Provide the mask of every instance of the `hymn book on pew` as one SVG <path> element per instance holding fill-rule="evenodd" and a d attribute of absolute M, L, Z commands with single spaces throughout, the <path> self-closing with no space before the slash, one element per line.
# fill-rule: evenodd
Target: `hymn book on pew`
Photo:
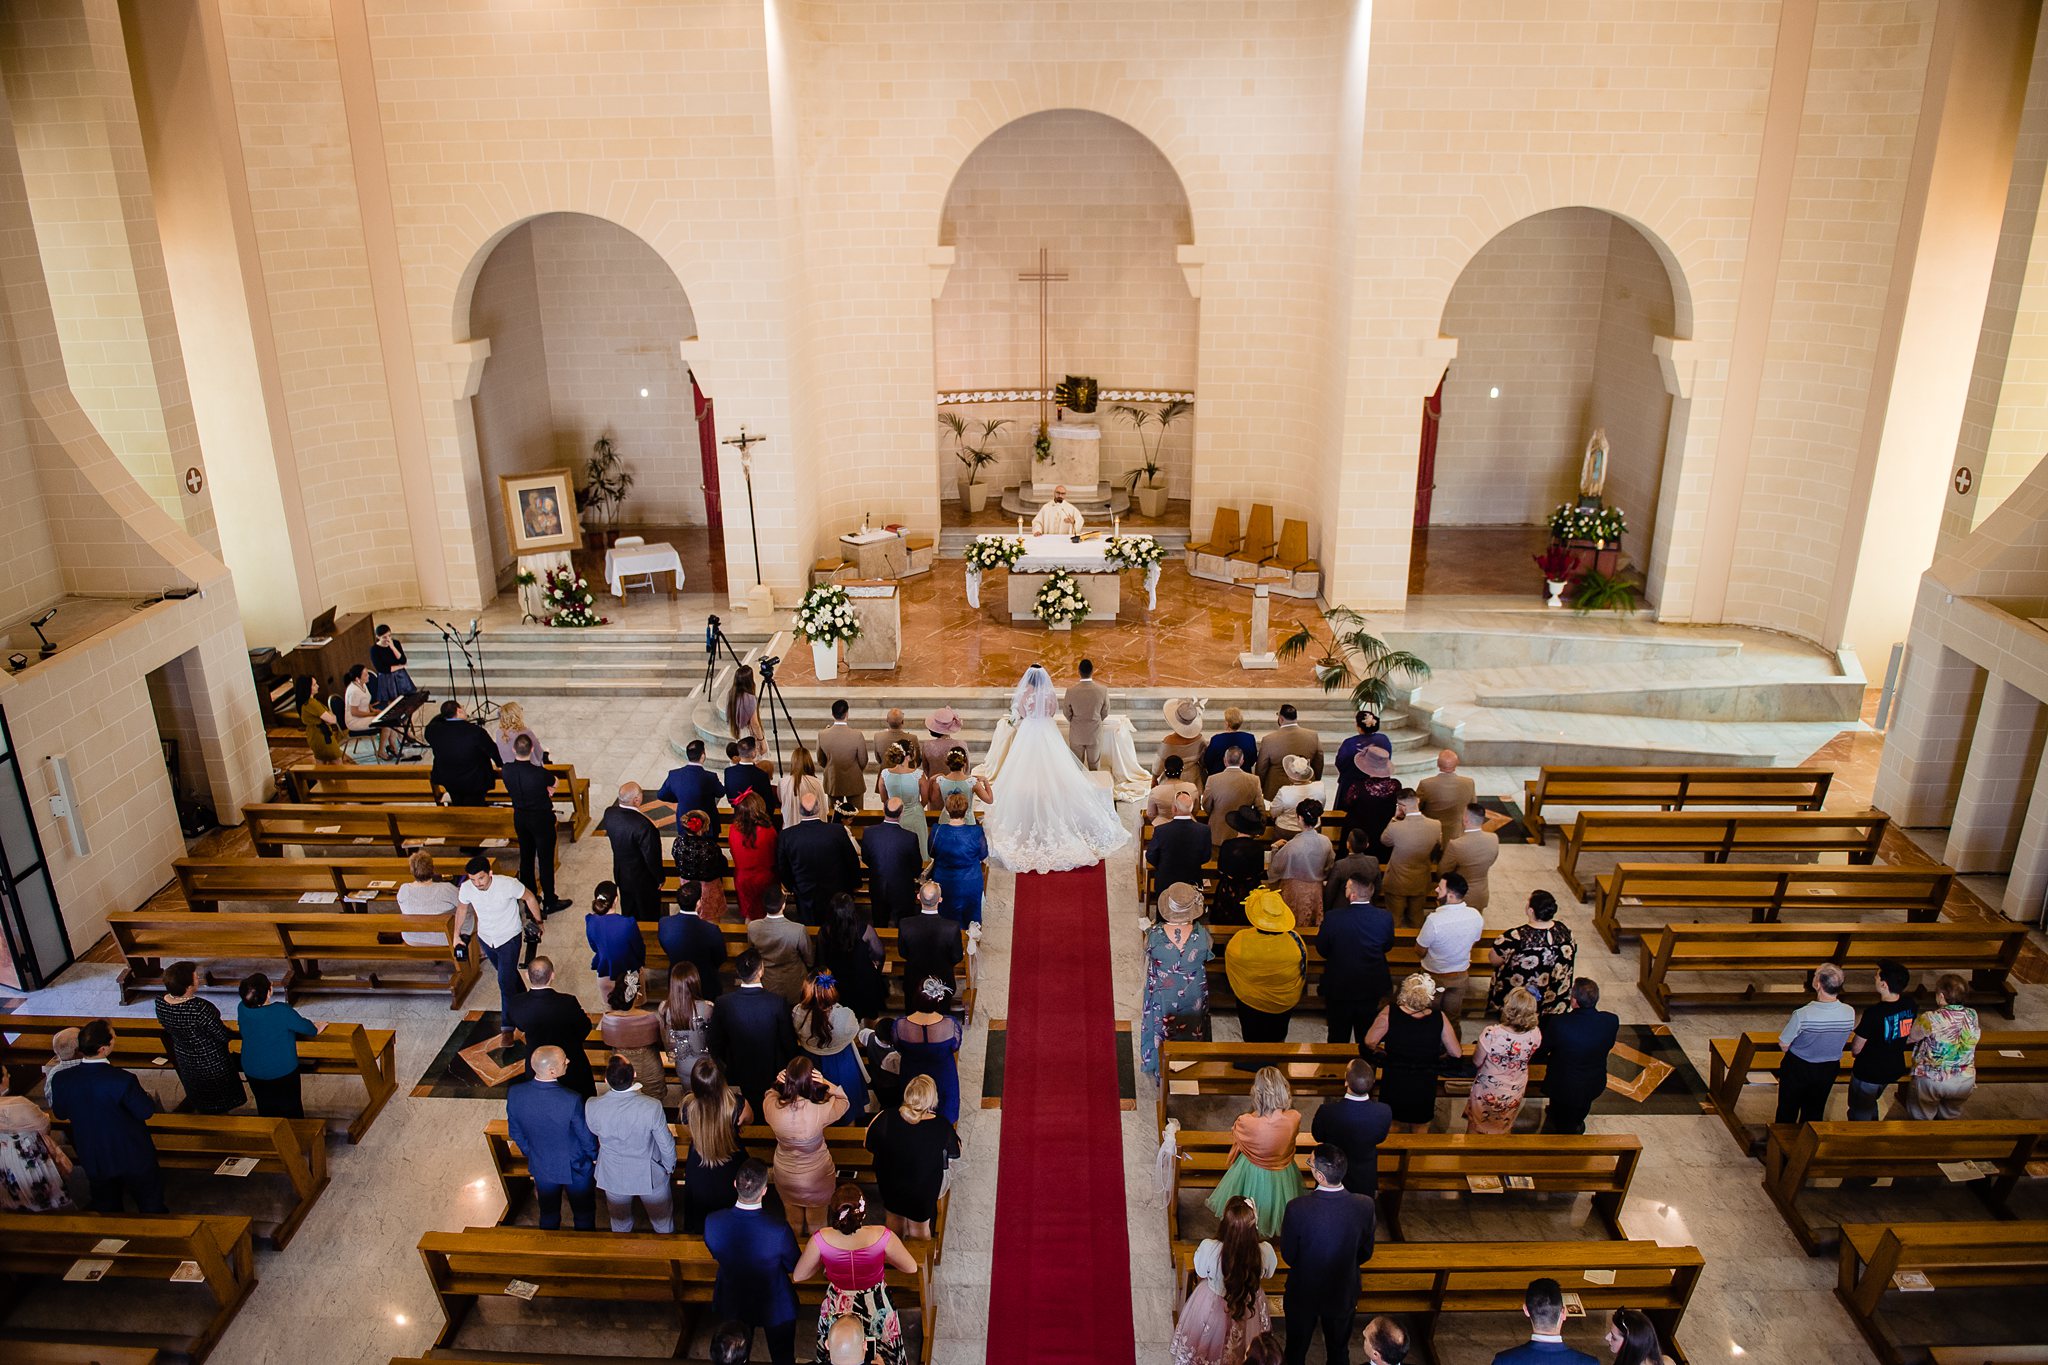
<path fill-rule="evenodd" d="M 239 1177 L 246 1177 L 257 1169 L 258 1163 L 256 1158 L 243 1156 L 224 1159 L 215 1170 L 216 1175 Z"/>

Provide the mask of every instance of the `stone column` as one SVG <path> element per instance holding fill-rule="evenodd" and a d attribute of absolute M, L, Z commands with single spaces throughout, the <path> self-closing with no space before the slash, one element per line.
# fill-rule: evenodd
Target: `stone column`
<path fill-rule="evenodd" d="M 1940 644 L 1933 629 L 1916 630 L 1907 650 L 1907 659 L 1874 790 L 1873 803 L 1905 827 L 1946 826 L 1957 797 L 1970 730 L 1987 675 L 1970 660 Z M 1935 610 L 1923 600 L 1922 612 Z"/>
<path fill-rule="evenodd" d="M 1951 824 L 1945 860 L 1959 872 L 2002 872 L 2010 867 L 2020 835 L 2021 803 L 2039 767 L 2045 717 L 2042 703 L 2002 678 L 1993 675 L 1985 687 Z"/>
<path fill-rule="evenodd" d="M 2002 907 L 2007 917 L 2016 920 L 2035 921 L 2039 919 L 2044 899 L 2048 894 L 2048 764 L 2037 764 L 2033 777 L 2032 790 L 2020 832 Z"/>

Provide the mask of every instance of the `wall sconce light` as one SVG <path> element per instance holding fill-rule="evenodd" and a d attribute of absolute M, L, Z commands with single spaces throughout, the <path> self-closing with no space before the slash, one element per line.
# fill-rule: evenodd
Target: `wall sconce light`
<path fill-rule="evenodd" d="M 1498 386 L 1492 386 L 1489 391 L 1489 399 L 1499 399 L 1501 391 Z"/>
<path fill-rule="evenodd" d="M 67 759 L 60 755 L 52 755 L 47 760 L 51 766 L 56 791 L 48 798 L 52 815 L 63 822 L 74 855 L 82 858 L 90 855 L 90 849 Z"/>
<path fill-rule="evenodd" d="M 649 398 L 650 393 L 648 388 L 642 387 L 639 391 L 639 396 L 643 399 Z"/>

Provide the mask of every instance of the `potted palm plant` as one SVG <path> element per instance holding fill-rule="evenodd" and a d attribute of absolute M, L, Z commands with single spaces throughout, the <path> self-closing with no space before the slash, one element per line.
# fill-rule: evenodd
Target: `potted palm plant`
<path fill-rule="evenodd" d="M 595 547 L 602 548 L 610 543 L 618 531 L 620 509 L 634 484 L 634 476 L 625 466 L 611 434 L 608 430 L 593 443 L 592 456 L 585 464 L 583 486 L 576 492 L 577 504 Z"/>
<path fill-rule="evenodd" d="M 1348 691 L 1354 707 L 1380 710 L 1395 697 L 1393 677 L 1404 674 L 1411 686 L 1427 680 L 1432 669 L 1419 655 L 1392 647 L 1368 631 L 1366 618 L 1354 610 L 1339 607 L 1326 610 L 1319 625 L 1297 620 L 1294 632 L 1278 644 L 1277 652 L 1282 659 L 1313 653 L 1315 682 L 1326 692 Z"/>
<path fill-rule="evenodd" d="M 960 489 L 961 500 L 972 514 L 985 510 L 990 487 L 980 481 L 983 470 L 997 460 L 996 454 L 988 448 L 997 434 L 1014 423 L 1009 419 L 987 419 L 979 423 L 978 445 L 968 445 L 970 423 L 957 412 L 939 413 L 938 423 L 953 437 L 956 457 L 963 467 Z"/>
<path fill-rule="evenodd" d="M 1184 399 L 1173 399 L 1155 410 L 1122 403 L 1113 406 L 1112 413 L 1132 426 L 1140 438 L 1143 462 L 1125 476 L 1142 516 L 1155 517 L 1163 515 L 1168 501 L 1168 486 L 1160 480 L 1161 469 L 1158 452 L 1168 428 L 1192 410 L 1192 401 Z M 1147 431 L 1155 432 L 1148 441 Z"/>

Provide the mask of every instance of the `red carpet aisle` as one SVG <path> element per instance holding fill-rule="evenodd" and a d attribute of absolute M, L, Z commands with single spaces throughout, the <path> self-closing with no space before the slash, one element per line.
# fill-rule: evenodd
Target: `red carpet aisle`
<path fill-rule="evenodd" d="M 987 1359 L 993 1365 L 1043 1365 L 1047 1362 L 1128 1365 L 1135 1357 L 1105 873 L 1101 865 L 1077 872 L 1019 875 L 1015 899 Z"/>

